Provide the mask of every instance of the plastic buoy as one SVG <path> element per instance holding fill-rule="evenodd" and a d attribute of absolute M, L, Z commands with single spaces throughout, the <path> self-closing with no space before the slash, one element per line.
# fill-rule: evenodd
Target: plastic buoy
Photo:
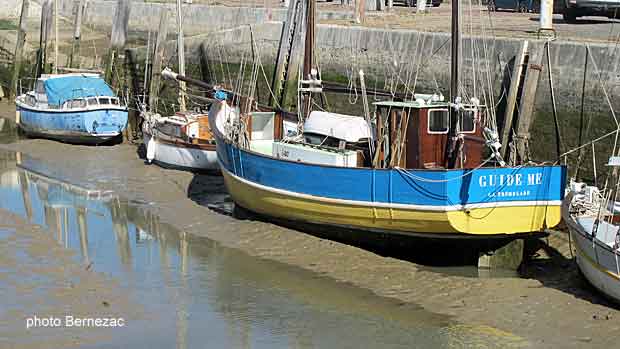
<path fill-rule="evenodd" d="M 155 157 L 156 142 L 155 141 L 153 137 L 152 136 L 149 140 L 149 141 L 147 144 L 147 149 L 146 156 L 148 163 L 152 163 L 152 162 Z"/>

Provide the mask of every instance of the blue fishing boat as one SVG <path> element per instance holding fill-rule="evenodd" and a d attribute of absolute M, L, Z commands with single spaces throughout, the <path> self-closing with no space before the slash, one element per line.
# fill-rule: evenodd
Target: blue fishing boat
<path fill-rule="evenodd" d="M 243 124 L 268 125 L 265 129 L 251 128 L 247 143 L 238 141 L 234 136 L 240 110 L 223 101 L 213 105 L 209 117 L 216 142 L 218 158 L 226 186 L 236 205 L 261 215 L 291 221 L 377 232 L 384 232 L 436 238 L 451 237 L 505 237 L 514 234 L 536 232 L 560 223 L 566 172 L 565 166 L 540 165 L 536 166 L 500 166 L 490 158 L 481 161 L 473 155 L 483 152 L 469 144 L 468 159 L 459 168 L 443 168 L 443 149 L 433 145 L 444 143 L 447 137 L 447 125 L 432 121 L 440 114 L 445 115 L 446 103 L 381 103 L 399 115 L 404 111 L 411 134 L 402 141 L 408 145 L 399 149 L 389 139 L 397 132 L 381 132 L 389 141 L 376 147 L 379 161 L 372 161 L 365 145 L 376 140 L 362 118 L 313 111 L 306 122 L 301 137 L 281 137 L 278 132 L 282 125 L 274 127 L 275 114 L 255 113 L 245 116 Z M 400 124 L 400 116 L 398 121 L 379 117 L 383 124 Z M 404 104 L 406 109 L 397 111 L 396 106 Z M 425 138 L 418 138 L 418 133 L 425 134 Z M 474 138 L 476 131 L 468 137 Z"/>
<path fill-rule="evenodd" d="M 103 79 L 97 74 L 71 73 L 73 74 L 44 75 L 37 79 L 33 90 L 21 95 L 16 98 L 16 123 L 27 136 L 52 139 L 68 143 L 91 144 L 100 144 L 118 137 L 126 127 L 128 114 L 127 109 Z"/>

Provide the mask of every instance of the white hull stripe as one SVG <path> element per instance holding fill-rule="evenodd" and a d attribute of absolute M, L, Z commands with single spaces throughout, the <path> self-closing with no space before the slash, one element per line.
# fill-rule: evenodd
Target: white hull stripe
<path fill-rule="evenodd" d="M 405 204 L 378 202 L 371 202 L 350 200 L 321 197 L 270 187 L 249 181 L 234 174 L 229 171 L 220 163 L 221 169 L 237 180 L 252 187 L 282 195 L 311 200 L 320 201 L 326 203 L 357 206 L 406 209 L 404 210 L 429 211 L 443 212 L 454 211 L 459 211 L 483 208 L 514 207 L 533 206 L 561 206 L 562 200 L 536 201 L 514 201 L 498 202 L 482 203 L 462 205 L 450 205 L 440 206 Z"/>

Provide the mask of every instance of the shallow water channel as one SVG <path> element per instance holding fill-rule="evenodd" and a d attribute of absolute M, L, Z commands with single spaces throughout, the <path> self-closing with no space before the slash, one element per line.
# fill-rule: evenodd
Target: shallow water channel
<path fill-rule="evenodd" d="M 427 348 L 475 346 L 488 347 L 523 346 L 522 341 L 495 329 L 457 323 L 446 316 L 431 313 L 419 307 L 379 297 L 367 291 L 343 284 L 299 268 L 252 257 L 240 251 L 221 246 L 215 241 L 189 235 L 159 221 L 148 205 L 129 201 L 114 192 L 82 187 L 56 177 L 53 165 L 21 154 L 0 150 L 0 209 L 19 215 L 29 223 L 44 227 L 42 234 L 48 234 L 71 255 L 75 263 L 86 266 L 92 272 L 104 274 L 117 281 L 122 292 L 134 303 L 145 309 L 146 317 L 129 322 L 124 328 L 114 331 L 112 336 L 85 347 L 185 348 L 206 347 L 229 348 L 253 347 L 262 348 L 410 348 L 414 347 Z M 13 131 L 0 131 L 0 142 L 16 140 Z M 0 289 L 11 288 L 0 276 Z M 0 245 L 7 236 L 0 227 Z M 9 292 L 20 303 L 19 294 Z"/>

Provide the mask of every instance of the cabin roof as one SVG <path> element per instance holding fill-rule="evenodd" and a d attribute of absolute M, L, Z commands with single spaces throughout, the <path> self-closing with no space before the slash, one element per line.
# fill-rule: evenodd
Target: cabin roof
<path fill-rule="evenodd" d="M 318 111 L 312 111 L 304 124 L 304 132 L 314 133 L 335 138 L 349 142 L 357 142 L 363 139 L 372 138 L 372 133 L 370 127 L 365 119 L 361 117 Z"/>
<path fill-rule="evenodd" d="M 78 98 L 82 98 L 102 96 L 115 97 L 114 93 L 104 80 L 97 75 L 89 74 L 63 74 L 62 76 L 48 77 L 44 80 L 44 86 L 48 99 L 48 104 L 62 105 L 65 101 Z"/>

